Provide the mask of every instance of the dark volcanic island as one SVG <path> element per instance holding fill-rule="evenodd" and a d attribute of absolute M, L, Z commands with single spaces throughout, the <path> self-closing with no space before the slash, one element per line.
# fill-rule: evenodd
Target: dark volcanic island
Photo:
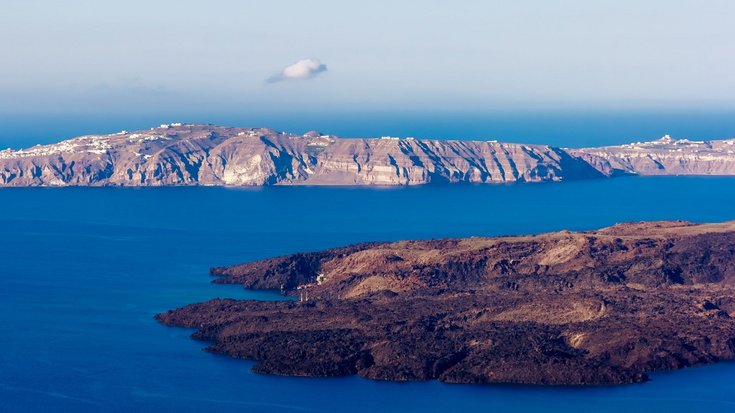
<path fill-rule="evenodd" d="M 290 295 L 308 291 L 308 301 L 259 302 L 216 299 L 160 314 L 156 318 L 166 325 L 196 328 L 194 338 L 211 342 L 208 351 L 256 361 L 255 372 L 300 376 L 358 375 L 374 379 L 403 381 L 433 379 L 455 383 L 518 383 L 560 385 L 594 385 L 631 383 L 647 380 L 647 372 L 681 368 L 735 358 L 735 255 L 735 222 L 697 225 L 684 222 L 655 222 L 618 225 L 593 232 L 559 232 L 530 236 L 366 243 L 318 252 L 297 254 L 211 270 L 218 283 L 231 283 L 258 289 L 282 289 Z"/>

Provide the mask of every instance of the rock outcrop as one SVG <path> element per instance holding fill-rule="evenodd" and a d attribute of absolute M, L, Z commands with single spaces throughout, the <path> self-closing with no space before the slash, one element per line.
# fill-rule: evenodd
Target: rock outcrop
<path fill-rule="evenodd" d="M 212 342 L 207 351 L 258 361 L 253 369 L 263 373 L 306 376 L 360 375 L 369 378 L 402 381 L 432 379 L 458 383 L 518 383 L 564 385 L 592 385 L 631 383 L 646 380 L 649 371 L 680 368 L 735 358 L 735 222 L 697 225 L 684 222 L 658 222 L 619 225 L 593 232 L 561 232 L 529 236 L 370 243 L 275 258 L 241 265 L 211 269 L 218 282 L 241 284 L 249 288 L 281 288 L 285 294 L 308 294 L 308 301 L 271 302 L 214 300 L 161 314 L 156 317 L 166 325 L 196 328 L 195 338 Z"/>
<path fill-rule="evenodd" d="M 529 145 L 480 141 L 401 139 L 395 138 L 345 139 L 313 132 L 296 135 L 264 129 L 172 124 L 149 130 L 97 136 L 83 136 L 55 144 L 14 151 L 9 149 L 0 151 L 0 186 L 175 186 L 196 185 L 219 186 L 302 185 L 409 185 L 433 183 L 494 183 L 535 182 L 598 178 L 622 174 L 735 174 L 735 157 L 730 150 L 735 140 L 699 143 L 684 140 L 608 148 L 567 150 L 544 145 Z"/>

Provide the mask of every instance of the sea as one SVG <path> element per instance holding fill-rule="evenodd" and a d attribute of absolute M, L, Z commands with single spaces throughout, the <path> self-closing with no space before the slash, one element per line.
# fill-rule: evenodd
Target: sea
<path fill-rule="evenodd" d="M 452 385 L 433 381 L 402 383 L 373 381 L 357 377 L 318 379 L 259 375 L 251 372 L 252 363 L 202 352 L 207 343 L 191 340 L 192 330 L 162 326 L 152 318 L 156 313 L 217 297 L 264 300 L 284 299 L 274 292 L 244 290 L 238 286 L 211 284 L 208 268 L 303 251 L 311 251 L 358 242 L 522 234 L 561 230 L 589 230 L 629 221 L 676 219 L 704 222 L 735 220 L 735 177 L 630 177 L 613 179 L 513 185 L 443 185 L 391 188 L 275 187 L 242 189 L 201 187 L 181 188 L 8 188 L 0 190 L 0 412 L 433 412 L 648 412 L 735 411 L 735 362 L 654 374 L 647 384 L 588 388 L 505 385 Z M 565 146 L 591 146 L 601 143 L 616 143 L 611 134 L 584 141 L 585 133 L 570 125 L 566 140 L 551 137 L 545 142 Z M 721 128 L 714 137 L 724 137 L 730 117 L 715 125 L 694 123 L 690 130 L 702 129 L 694 138 L 710 138 L 704 131 Z M 72 135 L 84 127 L 66 124 L 66 133 L 47 124 L 47 136 Z M 6 127 L 0 136 L 16 135 Z"/>

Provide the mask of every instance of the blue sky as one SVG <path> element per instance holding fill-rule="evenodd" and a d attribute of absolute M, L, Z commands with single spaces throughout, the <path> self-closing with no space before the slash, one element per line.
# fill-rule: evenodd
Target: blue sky
<path fill-rule="evenodd" d="M 5 0 L 0 17 L 0 113 L 68 112 L 133 113 L 153 110 L 222 112 L 355 109 L 472 110 L 574 108 L 735 108 L 735 55 L 733 51 L 735 4 L 732 0 L 560 1 L 525 0 L 503 1 L 273 1 L 153 1 Z M 322 70 L 285 79 L 283 69 L 302 59 L 314 59 Z"/>

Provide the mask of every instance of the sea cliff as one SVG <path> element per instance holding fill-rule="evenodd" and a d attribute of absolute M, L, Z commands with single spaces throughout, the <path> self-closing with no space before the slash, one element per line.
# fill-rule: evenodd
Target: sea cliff
<path fill-rule="evenodd" d="M 410 185 L 436 183 L 496 183 L 537 182 L 603 178 L 622 175 L 665 175 L 670 174 L 735 175 L 734 140 L 702 142 L 665 138 L 654 142 L 592 149 L 564 149 L 546 145 L 533 145 L 481 141 L 380 138 L 349 139 L 313 132 L 297 135 L 261 128 L 236 128 L 207 125 L 171 124 L 142 131 L 78 137 L 55 144 L 16 150 L 0 150 L 0 187 L 49 186 L 253 186 L 276 185 Z"/>

